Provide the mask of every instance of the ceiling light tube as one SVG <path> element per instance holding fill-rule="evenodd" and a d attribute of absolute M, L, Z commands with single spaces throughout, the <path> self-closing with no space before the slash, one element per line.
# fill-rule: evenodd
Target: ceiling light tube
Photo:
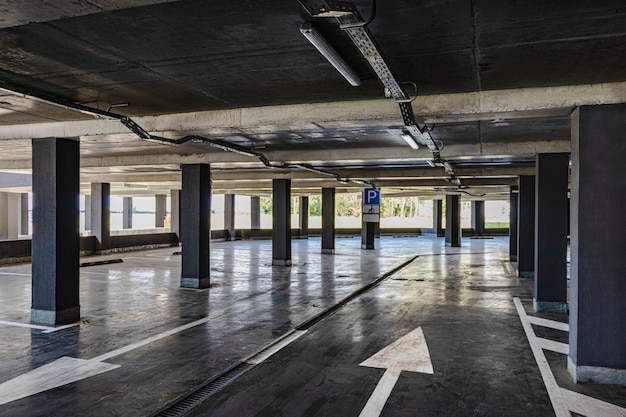
<path fill-rule="evenodd" d="M 300 30 L 301 32 L 329 62 L 334 67 L 339 71 L 344 78 L 353 86 L 358 86 L 362 83 L 360 79 L 335 50 L 321 35 L 313 26 L 310 22 L 308 22 L 301 25 Z"/>
<path fill-rule="evenodd" d="M 411 135 L 407 133 L 403 133 L 401 136 L 404 141 L 413 149 L 419 149 L 419 146 L 415 140 Z"/>

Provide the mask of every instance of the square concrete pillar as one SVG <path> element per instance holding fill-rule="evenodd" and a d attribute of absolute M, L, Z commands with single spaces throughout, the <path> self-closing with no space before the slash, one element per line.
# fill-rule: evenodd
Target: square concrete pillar
<path fill-rule="evenodd" d="M 571 245 L 570 320 L 568 370 L 576 382 L 592 381 L 600 383 L 626 385 L 626 257 L 623 252 L 626 247 L 626 134 L 626 104 L 580 107 L 573 112 L 571 121 L 572 135 L 571 222 Z"/>
<path fill-rule="evenodd" d="M 517 271 L 519 277 L 534 277 L 534 257 L 535 251 L 534 247 L 535 239 L 535 176 L 526 176 L 519 176 L 518 207 L 518 254 Z"/>
<path fill-rule="evenodd" d="M 335 205 L 335 188 L 322 188 L 322 232 L 321 253 L 326 254 L 334 254 L 335 250 L 335 218 L 336 214 Z"/>
<path fill-rule="evenodd" d="M 91 230 L 92 207 L 91 195 L 85 195 L 85 201 L 84 205 L 85 209 L 85 230 Z"/>
<path fill-rule="evenodd" d="M 110 249 L 110 183 L 91 183 L 91 236 L 95 236 L 97 240 L 96 250 L 100 251 Z"/>
<path fill-rule="evenodd" d="M 33 232 L 32 247 L 32 295 L 31 322 L 59 325 L 72 323 L 80 320 L 79 286 L 79 142 L 67 139 L 32 139 Z"/>
<path fill-rule="evenodd" d="M 171 202 L 170 206 L 171 213 L 170 232 L 174 233 L 178 236 L 180 241 L 180 208 L 181 190 L 171 190 Z"/>
<path fill-rule="evenodd" d="M 472 213 L 471 224 L 474 236 L 483 236 L 485 232 L 485 202 L 480 200 L 476 200 L 471 202 Z"/>
<path fill-rule="evenodd" d="M 29 229 L 28 206 L 28 193 L 22 193 L 20 196 L 19 219 L 19 234 L 24 235 L 29 235 Z"/>
<path fill-rule="evenodd" d="M 511 186 L 510 189 L 509 199 L 510 203 L 509 242 L 509 260 L 512 262 L 517 262 L 518 246 L 517 248 L 518 242 L 518 186 Z"/>
<path fill-rule="evenodd" d="M 122 229 L 132 229 L 132 222 L 133 206 L 132 197 L 123 197 L 122 221 Z"/>
<path fill-rule="evenodd" d="M 273 219 L 272 242 L 272 265 L 281 266 L 288 266 L 292 265 L 291 254 L 291 181 L 287 179 L 273 179 Z"/>
<path fill-rule="evenodd" d="M 164 227 L 167 214 L 167 195 L 155 195 L 155 227 L 160 228 Z"/>
<path fill-rule="evenodd" d="M 251 230 L 260 230 L 260 215 L 261 211 L 260 204 L 260 196 L 252 196 L 250 201 L 251 207 Z"/>
<path fill-rule="evenodd" d="M 182 261 L 181 282 L 181 287 L 195 288 L 197 289 L 210 287 L 209 265 L 210 235 L 210 215 L 211 187 L 210 168 L 208 164 L 183 164 L 182 169 L 181 218 Z"/>
<path fill-rule="evenodd" d="M 446 217 L 445 240 L 446 246 L 457 247 L 461 247 L 461 214 L 460 216 L 461 208 L 460 195 L 446 195 Z"/>
<path fill-rule="evenodd" d="M 19 211 L 20 200 L 21 198 L 20 194 L 7 192 L 2 192 L 0 195 L 0 239 L 5 240 L 16 240 L 18 237 Z"/>
<path fill-rule="evenodd" d="M 308 238 L 309 210 L 309 196 L 299 196 L 299 219 L 300 233 L 300 237 L 304 238 Z"/>
<path fill-rule="evenodd" d="M 535 274 L 534 287 L 534 309 L 538 312 L 567 312 L 567 241 L 569 153 L 552 153 L 550 154 L 540 154 L 536 156 L 535 243 L 534 270 Z"/>
<path fill-rule="evenodd" d="M 442 225 L 443 213 L 443 200 L 433 200 L 433 231 L 436 237 L 445 237 L 444 230 Z"/>
<path fill-rule="evenodd" d="M 224 194 L 224 228 L 227 232 L 228 236 L 226 240 L 235 240 L 235 194 Z"/>

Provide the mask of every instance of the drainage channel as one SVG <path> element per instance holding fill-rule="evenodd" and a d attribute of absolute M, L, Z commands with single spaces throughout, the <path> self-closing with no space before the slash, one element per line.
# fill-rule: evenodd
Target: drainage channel
<path fill-rule="evenodd" d="M 180 398 L 156 414 L 151 417 L 181 417 L 206 400 L 211 396 L 259 364 L 263 362 L 305 334 L 313 326 L 331 316 L 351 301 L 372 289 L 394 274 L 401 270 L 418 258 L 417 254 L 368 284 L 355 291 L 324 311 L 301 324 L 281 337 L 267 344 L 255 353 L 204 384 L 190 393 Z"/>

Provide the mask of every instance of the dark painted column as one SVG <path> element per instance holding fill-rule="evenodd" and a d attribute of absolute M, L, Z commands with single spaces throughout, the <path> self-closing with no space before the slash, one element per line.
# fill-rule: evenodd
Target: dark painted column
<path fill-rule="evenodd" d="M 322 188 L 322 233 L 321 252 L 324 254 L 334 254 L 335 250 L 335 188 Z"/>
<path fill-rule="evenodd" d="M 235 194 L 224 194 L 224 228 L 228 234 L 227 240 L 235 240 Z"/>
<path fill-rule="evenodd" d="M 85 205 L 84 203 L 85 211 L 85 230 L 91 230 L 92 208 L 92 206 L 91 195 L 85 195 Z"/>
<path fill-rule="evenodd" d="M 304 238 L 308 238 L 309 211 L 309 200 L 308 196 L 300 196 L 299 201 L 299 215 L 300 233 L 300 237 Z"/>
<path fill-rule="evenodd" d="M 478 200 L 476 201 L 472 201 L 472 213 L 471 224 L 474 236 L 483 236 L 485 232 L 485 202 Z"/>
<path fill-rule="evenodd" d="M 569 153 L 552 153 L 550 154 L 538 154 L 536 160 L 536 170 L 535 253 L 534 309 L 539 312 L 567 312 L 567 230 L 569 158 Z"/>
<path fill-rule="evenodd" d="M 155 227 L 158 228 L 164 227 L 167 214 L 167 195 L 155 195 Z"/>
<path fill-rule="evenodd" d="M 518 246 L 517 248 L 518 242 L 518 186 L 511 186 L 510 191 L 510 211 L 509 234 L 509 259 L 513 262 L 517 262 Z"/>
<path fill-rule="evenodd" d="M 443 204 L 442 200 L 433 200 L 433 229 L 435 236 L 440 237 L 444 237 L 444 230 L 442 226 L 443 210 Z"/>
<path fill-rule="evenodd" d="M 206 288 L 210 286 L 209 265 L 210 218 L 211 187 L 210 168 L 208 164 L 183 164 L 182 169 L 182 187 L 180 207 L 181 219 L 182 262 L 181 287 L 196 288 Z"/>
<path fill-rule="evenodd" d="M 252 196 L 250 201 L 251 211 L 251 230 L 260 230 L 260 214 L 261 210 L 260 205 L 260 196 Z"/>
<path fill-rule="evenodd" d="M 575 110 L 572 119 L 571 244 L 570 315 L 568 370 L 577 382 L 590 380 L 601 383 L 626 385 L 626 257 L 624 253 L 626 246 L 626 163 L 626 104 L 600 106 L 585 106 Z"/>
<path fill-rule="evenodd" d="M 517 268 L 519 277 L 534 277 L 534 263 L 535 221 L 535 175 L 530 176 L 526 175 L 519 177 L 518 204 L 518 257 Z"/>
<path fill-rule="evenodd" d="M 272 242 L 272 265 L 281 266 L 290 266 L 292 262 L 291 257 L 291 183 L 290 179 L 273 179 L 273 219 Z"/>
<path fill-rule="evenodd" d="M 122 229 L 132 229 L 132 222 L 133 206 L 132 197 L 123 197 L 122 221 Z"/>
<path fill-rule="evenodd" d="M 64 139 L 33 139 L 32 146 L 33 229 L 32 250 L 32 296 L 31 321 L 41 323 L 57 325 L 73 323 L 80 319 L 79 289 L 79 235 L 78 231 L 79 211 L 79 141 Z"/>
<path fill-rule="evenodd" d="M 375 249 L 375 241 L 376 225 L 379 223 L 371 222 L 362 222 L 361 239 L 361 249 L 371 250 Z"/>
<path fill-rule="evenodd" d="M 460 196 L 456 195 L 446 195 L 446 217 L 445 240 L 446 246 L 457 247 L 461 247 L 461 232 L 462 234 L 461 225 L 460 209 L 461 207 Z"/>
<path fill-rule="evenodd" d="M 174 233 L 180 238 L 180 206 L 181 190 L 171 190 L 170 195 L 170 202 L 171 200 L 170 209 L 171 211 L 170 232 Z"/>
<path fill-rule="evenodd" d="M 19 234 L 24 235 L 29 235 L 28 207 L 28 193 L 22 193 L 20 197 L 20 223 Z"/>
<path fill-rule="evenodd" d="M 110 248 L 110 183 L 91 183 L 91 235 L 96 237 L 97 241 L 97 245 L 96 249 L 100 251 L 105 250 Z"/>

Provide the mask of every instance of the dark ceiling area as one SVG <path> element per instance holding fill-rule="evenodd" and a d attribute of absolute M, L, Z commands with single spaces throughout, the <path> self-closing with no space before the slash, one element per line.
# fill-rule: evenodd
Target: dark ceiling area
<path fill-rule="evenodd" d="M 0 2 L 0 89 L 0 129 L 48 122 L 89 121 L 94 117 L 34 99 L 30 93 L 132 117 L 144 117 L 276 106 L 385 100 L 384 86 L 335 18 L 312 17 L 297 0 L 172 1 L 162 0 L 101 1 L 89 0 L 30 0 L 21 2 Z M 411 97 L 439 102 L 461 95 L 503 90 L 516 99 L 517 90 L 617 83 L 626 81 L 626 2 L 610 1 L 393 0 L 360 0 L 352 2 L 364 19 L 372 18 L 367 28 L 394 75 Z M 491 155 L 486 151 L 476 158 L 476 165 L 491 160 L 526 163 L 533 155 L 519 150 L 523 144 L 545 141 L 569 141 L 570 132 L 569 114 L 574 106 L 567 100 L 556 112 L 528 106 L 535 113 L 511 118 L 507 106 L 458 118 L 458 104 L 436 114 L 432 138 L 446 147 L 478 145 L 513 143 L 521 144 L 514 150 Z M 363 124 L 358 121 L 330 126 L 312 121 L 302 129 L 269 125 L 247 129 L 224 125 L 221 134 L 210 133 L 211 138 L 264 152 L 286 151 L 306 153 L 311 150 L 354 150 L 356 160 L 362 148 L 408 149 L 400 136 L 404 127 L 399 109 L 395 120 L 387 116 Z M 363 81 L 359 87 L 351 87 L 298 30 L 304 22 L 311 22 Z M 78 135 L 85 144 L 84 153 L 107 155 L 106 142 L 118 147 L 118 154 L 141 155 L 141 141 L 135 138 L 123 142 L 103 132 L 97 148 L 89 148 L 91 131 Z M 413 159 L 381 162 L 378 167 L 405 165 L 423 166 L 428 152 Z M 215 148 L 190 146 L 165 153 L 218 152 Z M 165 128 L 174 137 L 189 130 L 181 123 Z M 413 104 L 416 120 L 428 120 L 421 106 Z M 451 154 L 449 160 L 471 162 L 471 155 Z M 341 165 L 341 158 L 327 162 L 328 166 Z"/>

